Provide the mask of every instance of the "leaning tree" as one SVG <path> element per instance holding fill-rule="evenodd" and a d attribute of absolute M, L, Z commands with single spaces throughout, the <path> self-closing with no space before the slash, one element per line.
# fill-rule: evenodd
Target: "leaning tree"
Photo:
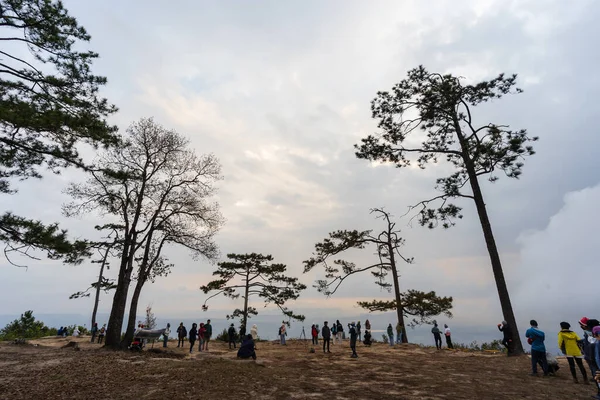
<path fill-rule="evenodd" d="M 355 145 L 357 158 L 392 164 L 399 168 L 408 166 L 415 160 L 422 170 L 430 162 L 436 163 L 443 158 L 455 171 L 450 176 L 437 179 L 436 187 L 442 194 L 422 201 L 410 208 L 415 211 L 421 225 L 434 228 L 441 222 L 444 228 L 452 227 L 455 218 L 462 218 L 461 208 L 449 202 L 453 199 L 470 199 L 475 203 L 490 258 L 504 318 L 514 329 L 513 351 L 519 354 L 523 351 L 499 255 L 480 184 L 480 177 L 484 176 L 492 183 L 499 178 L 498 173 L 503 173 L 510 178 L 517 178 L 521 175 L 524 157 L 535 154 L 530 143 L 538 138 L 528 136 L 526 130 L 511 130 L 508 126 L 493 123 L 477 124 L 472 112 L 474 107 L 512 93 L 521 93 L 520 89 L 516 87 L 516 75 L 506 76 L 502 74 L 491 80 L 468 85 L 463 83 L 459 77 L 429 72 L 421 66 L 408 72 L 408 77 L 394 86 L 391 92 L 380 92 L 372 102 L 372 114 L 382 132 L 363 139 L 361 145 Z"/>
<path fill-rule="evenodd" d="M 306 286 L 298 282 L 298 278 L 286 276 L 287 265 L 272 262 L 274 258 L 270 255 L 252 253 L 250 254 L 228 254 L 227 258 L 231 261 L 220 262 L 212 275 L 220 277 L 199 288 L 206 294 L 213 291 L 217 291 L 207 298 L 203 306 L 204 311 L 208 310 L 207 302 L 220 294 L 233 299 L 238 299 L 241 295 L 244 300 L 243 308 L 236 308 L 231 315 L 227 315 L 227 319 L 241 318 L 242 325 L 247 327 L 247 320 L 253 315 L 258 315 L 257 309 L 249 304 L 250 297 L 255 296 L 264 301 L 265 307 L 270 304 L 277 306 L 284 315 L 291 319 L 303 321 L 305 317 L 290 310 L 285 306 L 286 302 L 297 299 Z"/>
<path fill-rule="evenodd" d="M 144 284 L 158 276 L 165 275 L 172 266 L 161 255 L 166 246 L 176 244 L 190 251 L 193 258 L 204 257 L 212 262 L 218 257 L 218 248 L 213 240 L 223 222 L 218 203 L 210 201 L 216 190 L 215 183 L 221 179 L 221 168 L 217 158 L 211 154 L 198 156 L 189 146 L 189 140 L 173 130 L 166 129 L 151 119 L 142 119 L 128 128 L 127 142 L 122 147 L 111 149 L 100 156 L 97 171 L 91 171 L 89 180 L 82 184 L 71 184 L 66 192 L 75 200 L 63 207 L 67 216 L 96 212 L 113 221 L 114 226 L 119 226 L 120 248 L 119 272 L 106 337 L 106 345 L 112 347 L 127 347 L 133 337 L 139 296 Z M 135 277 L 136 284 L 130 305 L 128 324 L 125 337 L 121 340 L 121 328 L 123 323 L 130 284 Z"/>
<path fill-rule="evenodd" d="M 116 112 L 116 108 L 99 95 L 99 90 L 106 82 L 106 78 L 91 73 L 91 66 L 98 53 L 79 50 L 91 37 L 65 9 L 60 1 L 42 0 L 0 0 L 0 40 L 3 44 L 0 54 L 0 193 L 13 194 L 17 190 L 10 184 L 14 181 L 41 177 L 42 168 L 57 173 L 69 166 L 89 168 L 80 151 L 82 144 L 96 146 L 112 146 L 118 143 L 116 128 L 106 122 L 106 118 Z M 87 255 L 85 242 L 79 241 L 71 242 L 57 224 L 49 224 L 5 211 L 0 217 L 0 242 L 4 242 L 7 258 L 11 252 L 35 258 L 31 250 L 45 251 L 50 259 L 62 259 L 66 262 L 81 262 L 81 255 Z"/>
<path fill-rule="evenodd" d="M 325 273 L 325 279 L 318 279 L 314 287 L 320 292 L 328 296 L 334 294 L 345 280 L 354 275 L 369 271 L 373 276 L 377 285 L 389 292 L 394 291 L 394 300 L 377 300 L 356 303 L 370 312 L 378 311 L 382 312 L 391 311 L 396 311 L 398 320 L 401 325 L 405 326 L 404 320 L 405 316 L 412 318 L 410 325 L 415 325 L 431 322 L 432 317 L 443 314 L 451 318 L 452 297 L 438 297 L 434 291 L 426 292 L 411 290 L 400 292 L 400 275 L 397 263 L 398 259 L 410 264 L 413 260 L 402 255 L 400 249 L 405 242 L 388 212 L 380 208 L 371 209 L 371 214 L 376 214 L 376 218 L 385 220 L 386 228 L 376 235 L 371 231 L 341 230 L 330 233 L 328 238 L 315 245 L 315 254 L 308 260 L 304 261 L 304 273 L 307 273 L 317 266 L 322 266 Z M 331 259 L 352 249 L 372 248 L 379 259 L 375 262 L 364 265 L 358 265 L 353 262 L 341 259 Z M 406 332 L 402 339 L 403 343 L 408 343 Z M 390 284 L 388 276 L 391 272 L 392 278 Z"/>

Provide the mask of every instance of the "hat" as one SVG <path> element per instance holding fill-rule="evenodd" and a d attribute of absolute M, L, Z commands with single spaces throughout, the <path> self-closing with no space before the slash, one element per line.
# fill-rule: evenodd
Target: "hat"
<path fill-rule="evenodd" d="M 586 317 L 582 317 L 579 321 L 579 324 L 583 326 L 587 326 L 588 320 L 590 320 Z"/>
<path fill-rule="evenodd" d="M 592 331 L 593 335 L 599 335 L 600 333 L 600 326 L 595 326 Z"/>
<path fill-rule="evenodd" d="M 560 323 L 561 329 L 568 329 L 570 328 L 570 324 L 567 322 L 562 322 Z"/>

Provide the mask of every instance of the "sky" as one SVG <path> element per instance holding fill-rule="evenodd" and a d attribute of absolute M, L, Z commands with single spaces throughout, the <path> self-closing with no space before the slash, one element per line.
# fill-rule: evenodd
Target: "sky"
<path fill-rule="evenodd" d="M 355 301 L 391 298 L 363 275 L 351 278 L 328 300 L 310 286 L 322 273 L 317 269 L 302 275 L 302 261 L 310 258 L 315 244 L 336 229 L 382 229 L 381 223 L 368 214 L 371 207 L 382 207 L 394 214 L 406 240 L 404 255 L 416 258 L 413 265 L 401 265 L 401 289 L 435 290 L 439 295 L 454 297 L 452 326 L 466 332 L 485 332 L 490 337 L 502 318 L 487 251 L 473 204 L 463 201 L 464 219 L 449 230 L 427 230 L 401 217 L 412 203 L 435 195 L 435 179 L 449 173 L 446 165 L 401 170 L 356 159 L 352 146 L 377 129 L 370 116 L 370 102 L 380 90 L 387 90 L 406 76 L 406 71 L 421 64 L 431 71 L 461 75 L 466 83 L 492 78 L 499 73 L 518 73 L 522 93 L 474 109 L 476 121 L 511 125 L 540 137 L 520 179 L 482 184 L 521 335 L 534 317 L 543 329 L 555 334 L 561 321 L 575 322 L 584 315 L 592 317 L 595 310 L 591 301 L 597 260 L 600 190 L 600 137 L 595 133 L 600 83 L 596 70 L 600 57 L 592 38 L 599 37 L 599 10 L 591 0 L 574 2 L 548 1 L 353 1 L 180 1 L 171 8 L 156 0 L 87 2 L 65 0 L 65 5 L 93 37 L 88 47 L 100 54 L 93 71 L 109 78 L 101 93 L 121 109 L 111 120 L 124 131 L 130 123 L 145 116 L 188 137 L 197 153 L 215 153 L 222 163 L 224 177 L 217 198 L 227 222 L 216 238 L 222 254 L 252 252 L 271 254 L 310 287 L 289 307 L 313 320 L 366 317 Z M 85 321 L 92 307 L 92 299 L 68 300 L 70 294 L 88 287 L 98 274 L 96 265 L 65 266 L 53 261 L 29 261 L 27 270 L 1 262 L 0 322 L 10 320 L 29 308 L 39 315 L 69 314 Z M 209 281 L 214 266 L 204 260 L 194 261 L 182 248 L 170 247 L 166 253 L 175 266 L 171 275 L 143 288 L 139 312 L 149 303 L 162 322 L 174 318 L 221 318 L 238 306 L 228 299 L 213 299 L 207 312 L 200 311 L 205 298 L 198 288 Z M 59 223 L 74 237 L 90 237 L 100 219 L 92 214 L 76 220 L 62 217 L 60 208 L 69 198 L 61 191 L 70 183 L 86 179 L 82 172 L 68 170 L 57 176 L 45 175 L 43 180 L 16 183 L 20 193 L 0 198 L 1 209 Z M 99 312 L 109 313 L 112 295 L 102 295 Z M 370 262 L 371 251 L 351 255 L 356 263 Z M 257 304 L 262 315 L 277 314 Z"/>

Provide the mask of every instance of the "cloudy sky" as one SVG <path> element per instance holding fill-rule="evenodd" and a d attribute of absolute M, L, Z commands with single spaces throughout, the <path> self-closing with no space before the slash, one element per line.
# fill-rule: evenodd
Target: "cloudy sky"
<path fill-rule="evenodd" d="M 189 137 L 198 153 L 213 152 L 221 159 L 225 180 L 220 183 L 218 199 L 227 223 L 217 238 L 222 252 L 259 252 L 271 254 L 310 286 L 320 271 L 301 276 L 302 261 L 310 257 L 314 244 L 335 229 L 381 229 L 381 225 L 368 214 L 371 207 L 383 207 L 400 217 L 411 203 L 435 195 L 434 179 L 448 171 L 445 167 L 399 170 L 355 159 L 352 145 L 376 129 L 370 114 L 370 102 L 379 90 L 386 90 L 405 77 L 406 71 L 422 63 L 431 71 L 456 73 L 469 82 L 490 78 L 502 72 L 519 74 L 519 83 L 525 92 L 475 110 L 478 119 L 523 128 L 540 138 L 535 156 L 527 160 L 522 179 L 483 185 L 521 332 L 532 317 L 554 332 L 561 320 L 574 321 L 596 310 L 589 301 L 597 259 L 600 193 L 600 140 L 595 122 L 599 109 L 600 81 L 597 74 L 600 57 L 593 40 L 600 36 L 597 22 L 600 12 L 592 0 L 572 2 L 550 1 L 346 1 L 180 1 L 169 7 L 158 1 L 118 1 L 88 2 L 68 0 L 63 3 L 93 37 L 89 47 L 101 54 L 94 71 L 109 78 L 104 94 L 121 109 L 112 121 L 124 129 L 136 118 L 154 116 L 156 121 Z M 429 290 L 455 297 L 454 326 L 493 326 L 502 319 L 488 256 L 473 205 L 465 203 L 465 219 L 450 230 L 428 230 L 398 219 L 406 240 L 405 255 L 415 257 L 415 265 L 402 265 L 402 287 Z M 39 313 L 90 313 L 91 300 L 68 300 L 69 294 L 87 287 L 97 274 L 95 265 L 64 266 L 44 260 L 30 263 L 27 271 L 3 263 L 0 284 L 0 314 L 15 316 L 30 308 Z M 145 288 L 139 304 L 152 304 L 158 316 L 221 317 L 235 306 L 228 300 L 216 300 L 206 314 L 199 311 L 204 298 L 198 287 L 210 278 L 211 264 L 193 261 L 184 250 L 173 247 L 167 253 L 176 266 L 172 274 Z M 60 205 L 69 199 L 60 192 L 70 181 L 84 179 L 81 173 L 68 171 L 61 175 L 19 184 L 20 194 L 0 199 L 2 209 L 61 223 L 74 236 L 88 237 L 98 219 L 65 220 L 60 214 Z M 329 315 L 358 316 L 357 299 L 389 298 L 364 276 L 352 279 L 328 301 L 311 288 L 292 306 L 317 320 Z M 103 296 L 99 311 L 109 312 L 111 296 Z M 369 262 L 370 252 L 354 257 L 356 262 Z"/>

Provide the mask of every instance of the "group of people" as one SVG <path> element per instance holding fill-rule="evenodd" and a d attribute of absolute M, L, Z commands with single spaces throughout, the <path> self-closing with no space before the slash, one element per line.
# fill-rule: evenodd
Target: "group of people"
<path fill-rule="evenodd" d="M 98 323 L 94 323 L 90 331 L 91 333 L 91 343 L 95 342 L 97 336 L 97 343 L 100 344 L 103 342 L 106 332 L 106 324 L 105 324 L 100 328 L 98 328 Z"/>
<path fill-rule="evenodd" d="M 209 351 L 209 343 L 212 337 L 213 331 L 210 318 L 206 323 L 201 322 L 199 325 L 197 323 L 193 323 L 189 333 L 182 321 L 176 330 L 178 339 L 178 343 L 177 347 L 184 347 L 186 336 L 189 341 L 190 351 L 188 352 L 192 353 L 197 339 L 199 343 L 198 351 Z M 168 323 L 162 338 L 164 338 L 163 347 L 167 347 L 168 338 L 170 333 L 170 325 Z"/>
<path fill-rule="evenodd" d="M 437 349 L 440 350 L 442 349 L 442 337 L 441 339 L 442 332 L 439 328 L 437 322 L 434 321 L 434 325 L 431 331 L 434 337 L 435 344 Z M 446 344 L 449 349 L 454 349 L 452 342 L 451 335 L 451 331 L 447 324 L 444 324 L 444 329 L 443 333 L 446 339 Z"/>

